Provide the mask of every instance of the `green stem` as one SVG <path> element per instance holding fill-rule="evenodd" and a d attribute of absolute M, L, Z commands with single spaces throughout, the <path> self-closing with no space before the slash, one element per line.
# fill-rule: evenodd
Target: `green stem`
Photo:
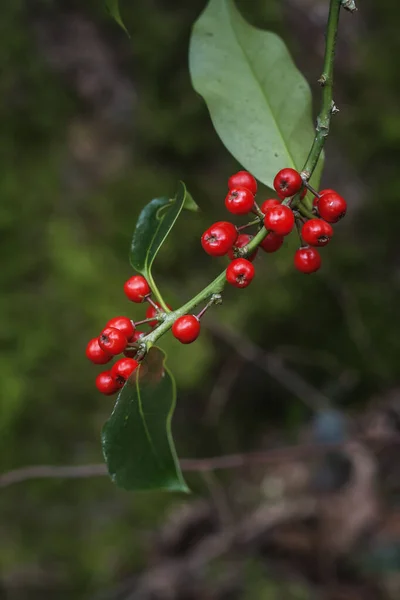
<path fill-rule="evenodd" d="M 160 306 L 166 313 L 170 313 L 170 310 L 166 304 L 160 292 L 157 287 L 150 271 L 147 275 L 147 280 L 152 291 L 157 301 Z"/>
<path fill-rule="evenodd" d="M 337 110 L 333 102 L 333 70 L 336 47 L 337 34 L 341 4 L 341 0 L 330 0 L 330 5 L 326 36 L 326 43 L 323 70 L 319 82 L 323 88 L 322 95 L 322 103 L 321 110 L 317 118 L 316 135 L 308 157 L 303 168 L 302 175 L 304 179 L 309 180 L 315 169 L 317 164 L 329 132 L 331 117 Z"/>
<path fill-rule="evenodd" d="M 313 173 L 317 164 L 329 132 L 331 117 L 337 110 L 334 105 L 332 96 L 333 84 L 333 69 L 340 9 L 343 0 L 330 0 L 330 5 L 326 38 L 326 43 L 323 72 L 318 82 L 323 86 L 322 99 L 322 107 L 317 119 L 316 134 L 314 141 L 302 172 L 303 179 L 308 181 Z M 165 333 L 171 328 L 176 319 L 188 313 L 192 314 L 195 307 L 205 301 L 210 301 L 213 295 L 222 293 L 226 280 L 226 268 L 205 288 L 180 308 L 171 312 L 164 302 L 153 280 L 149 281 L 151 287 L 157 300 L 165 312 L 161 314 L 163 319 L 155 329 L 143 338 L 142 352 L 149 348 Z M 247 256 L 254 251 L 269 233 L 263 226 L 249 244 L 240 249 L 239 256 Z M 301 202 L 296 208 L 301 214 L 309 218 L 314 218 L 313 212 Z M 255 212 L 260 218 L 264 216 L 259 209 Z"/>
<path fill-rule="evenodd" d="M 223 291 L 226 281 L 226 269 L 224 269 L 210 284 L 184 305 L 175 311 L 169 312 L 165 316 L 163 321 L 157 326 L 155 330 L 141 339 L 147 344 L 148 349 L 152 345 L 166 332 L 170 329 L 177 318 L 186 314 L 192 314 L 195 307 L 205 301 L 210 299 L 215 294 L 219 294 Z M 251 254 L 259 245 L 267 235 L 268 231 L 263 227 L 245 247 L 240 250 L 245 250 L 245 255 Z"/>

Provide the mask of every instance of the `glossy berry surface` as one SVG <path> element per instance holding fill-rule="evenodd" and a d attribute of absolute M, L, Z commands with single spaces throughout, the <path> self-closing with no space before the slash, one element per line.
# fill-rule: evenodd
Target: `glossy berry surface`
<path fill-rule="evenodd" d="M 122 358 L 113 365 L 111 369 L 111 376 L 115 382 L 118 387 L 122 387 L 125 382 L 138 366 L 138 362 L 132 358 Z"/>
<path fill-rule="evenodd" d="M 237 258 L 231 262 L 226 271 L 226 280 L 232 285 L 239 288 L 244 288 L 248 286 L 254 278 L 255 272 L 254 266 L 252 264 L 249 260 L 242 258 Z"/>
<path fill-rule="evenodd" d="M 320 193 L 320 197 L 317 202 L 317 209 L 321 218 L 330 223 L 335 223 L 345 216 L 347 209 L 347 204 L 344 198 L 332 190 L 322 190 Z"/>
<path fill-rule="evenodd" d="M 266 214 L 268 210 L 276 206 L 282 205 L 281 204 L 281 200 L 273 199 L 267 199 L 262 203 L 260 208 L 262 213 Z"/>
<path fill-rule="evenodd" d="M 128 341 L 131 341 L 133 336 L 135 332 L 135 328 L 132 322 L 129 318 L 123 316 L 119 316 L 111 319 L 107 322 L 106 327 L 112 327 L 117 329 L 124 334 Z"/>
<path fill-rule="evenodd" d="M 234 254 L 234 250 L 238 248 L 242 248 L 248 244 L 253 238 L 253 236 L 246 234 L 239 234 L 239 235 L 235 243 L 234 247 L 229 250 L 228 252 L 228 256 L 232 261 L 236 258 Z M 247 260 L 252 261 L 253 261 L 258 252 L 258 248 L 256 248 L 254 252 L 249 256 L 247 256 Z"/>
<path fill-rule="evenodd" d="M 321 219 L 311 219 L 302 225 L 301 235 L 305 243 L 312 246 L 322 247 L 327 245 L 333 235 L 333 229 L 331 225 L 327 222 Z"/>
<path fill-rule="evenodd" d="M 124 285 L 124 291 L 128 299 L 136 303 L 142 303 L 146 297 L 151 294 L 151 290 L 146 280 L 143 276 L 139 275 L 135 275 L 126 281 Z"/>
<path fill-rule="evenodd" d="M 257 191 L 257 181 L 249 172 L 242 170 L 235 174 L 230 177 L 228 181 L 228 189 L 231 190 L 237 187 L 243 187 L 247 189 L 255 195 Z"/>
<path fill-rule="evenodd" d="M 201 243 L 204 250 L 211 256 L 223 256 L 230 250 L 236 241 L 238 234 L 236 227 L 232 223 L 224 221 L 215 223 L 204 232 L 201 239 Z"/>
<path fill-rule="evenodd" d="M 292 211 L 289 207 L 282 205 L 278 205 L 280 206 L 275 206 L 268 210 L 267 211 L 264 220 L 264 225 L 267 230 L 272 231 L 278 235 L 285 236 L 289 234 L 292 230 L 294 226 L 295 222 L 294 216 Z"/>
<path fill-rule="evenodd" d="M 225 199 L 225 205 L 228 211 L 234 214 L 239 215 L 243 215 L 247 214 L 253 210 L 254 204 L 254 196 L 252 192 L 246 188 L 242 187 L 236 187 L 231 189 Z"/>
<path fill-rule="evenodd" d="M 309 274 L 315 272 L 320 268 L 321 264 L 321 258 L 319 252 L 315 248 L 309 247 L 304 247 L 297 250 L 294 256 L 294 264 L 297 270 L 303 273 Z"/>
<path fill-rule="evenodd" d="M 177 340 L 184 344 L 189 344 L 195 341 L 198 337 L 200 333 L 200 324 L 199 320 L 196 316 L 192 315 L 185 315 L 178 318 L 174 323 L 172 327 L 172 333 Z"/>
<path fill-rule="evenodd" d="M 280 249 L 284 241 L 284 237 L 275 233 L 271 231 L 268 234 L 261 243 L 260 246 L 265 252 L 270 253 L 275 252 Z"/>
<path fill-rule="evenodd" d="M 111 395 L 117 392 L 119 387 L 114 380 L 111 375 L 111 371 L 104 371 L 97 375 L 95 382 L 95 384 L 99 392 L 106 395 Z"/>
<path fill-rule="evenodd" d="M 112 356 L 101 348 L 99 344 L 99 339 L 96 337 L 89 341 L 86 348 L 86 355 L 89 360 L 95 364 L 106 364 L 111 360 Z"/>
<path fill-rule="evenodd" d="M 127 345 L 127 339 L 125 335 L 119 330 L 115 328 L 111 327 L 106 327 L 102 332 L 99 337 L 99 344 L 102 349 L 109 354 L 113 355 L 117 355 L 123 352 Z"/>
<path fill-rule="evenodd" d="M 298 193 L 303 186 L 303 182 L 301 177 L 299 173 L 295 170 L 291 168 L 285 168 L 278 172 L 279 173 L 275 176 L 273 184 L 276 191 L 281 198 L 290 197 Z"/>

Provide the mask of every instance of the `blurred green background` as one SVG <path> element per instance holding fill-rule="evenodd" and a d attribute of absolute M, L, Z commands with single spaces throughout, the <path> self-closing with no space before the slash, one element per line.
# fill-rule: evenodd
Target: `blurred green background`
<path fill-rule="evenodd" d="M 225 261 L 208 258 L 200 248 L 199 238 L 208 223 L 225 218 L 223 204 L 228 176 L 238 168 L 213 131 L 204 103 L 192 90 L 186 60 L 191 25 L 205 5 L 204 0 L 157 0 L 120 3 L 131 40 L 109 18 L 99 0 L 2 0 L 0 22 L 0 336 L 2 351 L 0 366 L 0 472 L 33 464 L 81 464 L 102 462 L 99 433 L 112 408 L 113 400 L 99 395 L 93 385 L 97 370 L 84 358 L 85 345 L 112 315 L 123 314 L 139 319 L 144 311 L 126 301 L 121 286 L 131 273 L 127 256 L 134 223 L 143 205 L 155 196 L 174 193 L 177 180 L 183 179 L 202 210 L 201 215 L 184 215 L 160 255 L 154 275 L 169 304 L 179 306 L 218 273 Z M 382 395 L 399 385 L 400 323 L 398 316 L 400 278 L 399 199 L 400 81 L 395 72 L 395 58 L 399 53 L 399 4 L 390 0 L 363 0 L 358 15 L 343 14 L 339 42 L 335 99 L 340 109 L 329 138 L 323 186 L 337 188 L 349 201 L 348 217 L 336 228 L 334 241 L 323 251 L 323 268 L 317 276 L 306 277 L 294 271 L 291 260 L 297 241 L 290 239 L 279 254 L 259 256 L 256 261 L 257 277 L 249 290 L 227 290 L 223 306 L 210 313 L 207 327 L 195 345 L 186 349 L 168 335 L 162 341 L 177 380 L 179 399 L 173 430 L 180 457 L 203 457 L 259 449 L 276 432 L 287 442 L 294 441 L 313 416 L 312 408 L 287 386 L 237 354 L 237 342 L 224 333 L 230 330 L 280 358 L 288 367 L 345 411 L 361 411 L 376 395 Z M 0 598 L 86 598 L 143 567 L 154 532 L 172 505 L 184 502 L 182 497 L 162 493 L 130 494 L 117 489 L 107 478 L 81 480 L 38 480 L 0 489 Z M 246 0 L 237 3 L 252 22 L 281 34 L 313 87 L 316 109 L 319 99 L 316 83 L 322 59 L 327 2 L 320 0 Z M 201 477 L 192 474 L 187 478 L 196 494 L 208 494 Z M 233 370 L 236 375 L 224 397 L 215 385 L 225 386 Z"/>

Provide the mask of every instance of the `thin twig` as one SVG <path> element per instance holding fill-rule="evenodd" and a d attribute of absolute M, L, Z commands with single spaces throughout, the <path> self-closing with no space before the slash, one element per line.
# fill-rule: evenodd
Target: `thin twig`
<path fill-rule="evenodd" d="M 216 425 L 228 401 L 231 390 L 241 370 L 244 361 L 242 357 L 236 355 L 233 357 L 229 357 L 223 365 L 217 377 L 214 385 L 209 396 L 208 405 L 205 413 L 204 420 L 210 425 Z"/>
<path fill-rule="evenodd" d="M 201 473 L 260 465 L 274 465 L 293 460 L 308 460 L 332 450 L 343 448 L 344 444 L 303 444 L 291 446 L 286 446 L 263 451 L 241 454 L 235 454 L 199 459 L 181 459 L 180 464 L 183 471 Z M 107 475 L 107 469 L 103 463 L 95 464 L 61 466 L 47 465 L 38 465 L 19 468 L 0 475 L 0 488 L 5 488 L 14 484 L 39 479 L 82 479 Z M 382 439 L 361 436 L 353 439 L 369 445 L 377 452 L 389 445 L 400 445 L 400 436 L 392 436 Z"/>
<path fill-rule="evenodd" d="M 284 365 L 283 360 L 273 353 L 266 352 L 247 338 L 240 334 L 221 325 L 214 320 L 209 326 L 211 332 L 234 348 L 237 354 L 246 360 L 255 364 L 266 372 L 288 390 L 300 399 L 314 411 L 319 410 L 330 405 L 330 400 L 322 393 L 291 369 Z"/>

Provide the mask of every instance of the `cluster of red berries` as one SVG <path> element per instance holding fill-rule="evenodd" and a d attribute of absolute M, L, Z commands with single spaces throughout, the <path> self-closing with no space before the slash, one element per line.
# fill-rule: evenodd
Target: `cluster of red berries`
<path fill-rule="evenodd" d="M 266 199 L 259 208 L 255 201 L 257 182 L 251 174 L 245 171 L 240 171 L 229 178 L 228 183 L 229 192 L 225 199 L 225 205 L 228 211 L 235 215 L 244 215 L 255 212 L 259 220 L 239 228 L 227 221 L 216 222 L 204 232 L 201 239 L 202 248 L 211 256 L 219 256 L 228 255 L 231 261 L 226 271 L 226 279 L 233 286 L 243 288 L 250 284 L 255 274 L 253 263 L 258 247 L 247 258 L 240 257 L 241 249 L 249 244 L 253 236 L 238 232 L 242 229 L 254 225 L 260 229 L 263 225 L 269 232 L 259 246 L 266 252 L 270 253 L 279 250 L 283 243 L 284 237 L 291 233 L 296 223 L 300 226 L 301 247 L 295 252 L 294 265 L 302 273 L 313 273 L 321 267 L 321 256 L 315 248 L 325 246 L 333 235 L 332 223 L 336 223 L 345 215 L 347 207 L 345 200 L 333 190 L 327 189 L 318 193 L 312 190 L 315 195 L 313 211 L 316 218 L 306 219 L 290 205 L 297 196 L 301 200 L 306 196 L 308 186 L 296 170 L 289 168 L 280 170 L 274 180 L 274 187 L 279 199 Z"/>
<path fill-rule="evenodd" d="M 109 320 L 99 336 L 90 340 L 86 348 L 86 356 L 94 364 L 102 365 L 111 361 L 113 357 L 123 353 L 125 357 L 117 360 L 109 370 L 101 372 L 96 378 L 96 388 L 105 395 L 112 395 L 122 388 L 126 381 L 139 365 L 137 358 L 140 338 L 146 335 L 145 331 L 138 330 L 136 325 L 146 324 L 153 328 L 159 324 L 159 317 L 162 311 L 159 305 L 151 300 L 151 289 L 145 278 L 139 274 L 128 279 L 124 285 L 124 291 L 129 300 L 139 304 L 148 301 L 149 305 L 145 313 L 146 318 L 142 321 L 135 322 L 124 316 L 115 317 Z M 195 341 L 200 333 L 200 319 L 204 311 L 197 316 L 193 315 L 185 315 L 177 318 L 172 327 L 172 332 L 176 339 L 185 344 Z"/>

